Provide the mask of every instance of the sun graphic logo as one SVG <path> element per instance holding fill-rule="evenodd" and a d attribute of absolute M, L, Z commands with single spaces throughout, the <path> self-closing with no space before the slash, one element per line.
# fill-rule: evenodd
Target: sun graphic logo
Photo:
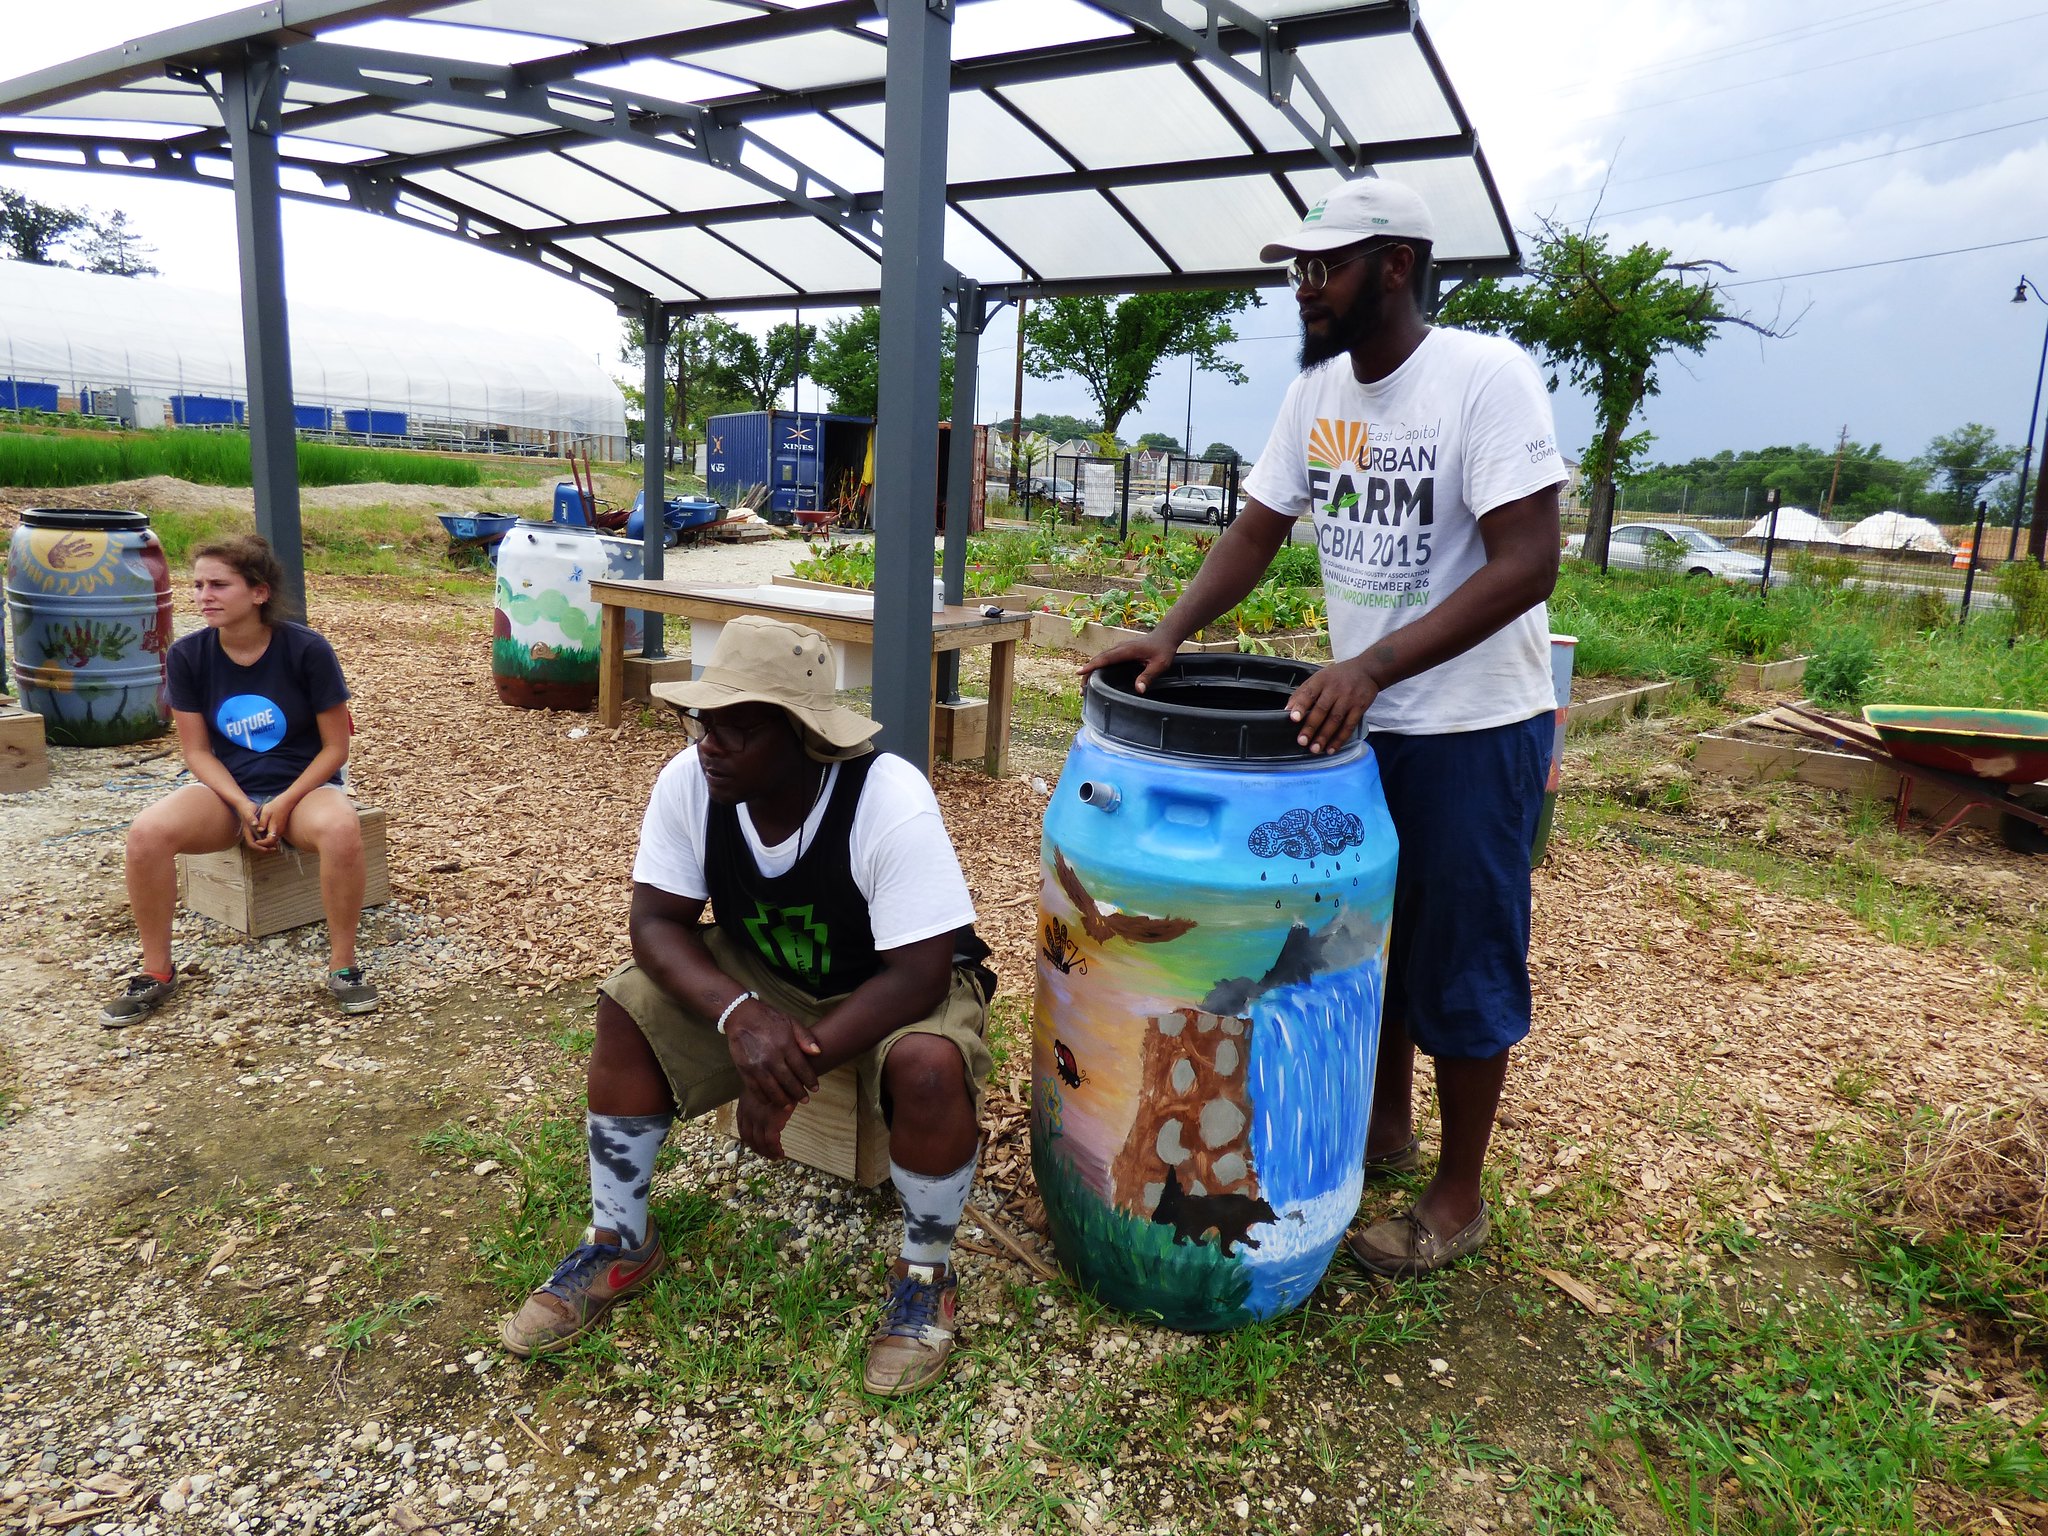
<path fill-rule="evenodd" d="M 1369 431 L 1366 423 L 1318 418 L 1309 439 L 1307 459 L 1311 466 L 1332 471 L 1351 465 L 1362 470 L 1367 467 Z"/>
<path fill-rule="evenodd" d="M 119 573 L 119 553 L 105 531 L 36 528 L 28 529 L 27 555 L 20 572 L 42 592 L 68 596 L 89 594 L 114 585 Z"/>

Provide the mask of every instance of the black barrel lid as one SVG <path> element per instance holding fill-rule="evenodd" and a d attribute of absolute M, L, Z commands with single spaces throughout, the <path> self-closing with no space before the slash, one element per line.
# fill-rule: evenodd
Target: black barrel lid
<path fill-rule="evenodd" d="M 1144 750 L 1181 757 L 1234 762 L 1325 760 L 1297 743 L 1301 727 L 1284 712 L 1287 699 L 1318 667 L 1305 661 L 1239 654 L 1184 654 L 1151 681 L 1142 695 L 1134 690 L 1139 663 L 1122 663 L 1091 674 L 1083 698 L 1084 720 L 1107 739 Z"/>
<path fill-rule="evenodd" d="M 108 531 L 149 529 L 150 524 L 146 513 L 133 510 L 40 507 L 24 509 L 21 515 L 21 522 L 26 526 L 75 530 L 93 530 Z"/>

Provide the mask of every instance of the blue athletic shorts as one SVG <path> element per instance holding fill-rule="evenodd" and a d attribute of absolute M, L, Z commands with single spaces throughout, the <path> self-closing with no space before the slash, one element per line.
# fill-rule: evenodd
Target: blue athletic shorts
<path fill-rule="evenodd" d="M 1429 1056 L 1484 1060 L 1523 1040 L 1530 1030 L 1531 998 L 1527 967 L 1531 905 L 1531 855 L 1555 729 L 1553 711 L 1524 722 L 1477 731 L 1432 735 L 1370 734 L 1390 814 L 1399 838 L 1399 858 L 1390 934 L 1385 1008 L 1388 1019 L 1403 1018 L 1415 1046 Z"/>

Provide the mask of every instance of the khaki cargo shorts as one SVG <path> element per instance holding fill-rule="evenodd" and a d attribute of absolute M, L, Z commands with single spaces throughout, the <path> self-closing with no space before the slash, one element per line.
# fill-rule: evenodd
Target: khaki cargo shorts
<path fill-rule="evenodd" d="M 725 1039 L 716 1031 L 715 1021 L 665 993 L 631 961 L 601 982 L 599 988 L 633 1019 L 653 1051 L 669 1083 L 680 1119 L 694 1118 L 738 1098 L 742 1084 Z M 978 982 L 963 968 L 955 966 L 948 995 L 931 1015 L 891 1032 L 855 1061 L 863 1103 L 882 1114 L 883 1063 L 896 1042 L 911 1034 L 935 1034 L 953 1043 L 963 1058 L 966 1085 L 978 1125 L 993 1061 L 986 1042 L 987 1004 Z M 749 951 L 734 944 L 714 925 L 699 932 L 719 969 L 802 1024 L 814 1024 L 847 994 L 817 1000 L 789 985 Z"/>

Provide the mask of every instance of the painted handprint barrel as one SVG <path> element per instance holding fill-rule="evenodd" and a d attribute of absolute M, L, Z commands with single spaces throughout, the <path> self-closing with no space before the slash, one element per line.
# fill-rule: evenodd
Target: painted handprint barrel
<path fill-rule="evenodd" d="M 589 587 L 592 579 L 638 579 L 643 571 L 644 547 L 640 542 L 603 536 L 586 527 L 521 522 L 499 544 L 493 628 L 492 671 L 500 701 L 520 708 L 590 710 L 597 699 L 601 613 Z M 626 648 L 630 655 L 641 645 L 641 616 L 628 614 Z"/>
<path fill-rule="evenodd" d="M 171 723 L 164 664 L 173 636 L 169 570 L 164 552 L 145 515 L 138 511 L 42 508 L 25 510 L 10 542 L 4 585 L 16 683 L 23 704 L 43 716 L 49 741 L 82 748 L 120 745 L 161 734 Z"/>
<path fill-rule="evenodd" d="M 1359 739 L 1328 755 L 1308 754 L 1282 706 L 1314 668 L 1306 663 L 1248 656 L 1185 655 L 1137 694 L 1134 664 L 1092 674 L 1084 694 L 1084 721 L 1046 813 L 1043 832 L 1034 1041 L 1033 1164 L 1061 1263 L 1111 1304 L 1187 1330 L 1221 1331 L 1295 1308 L 1317 1285 L 1358 1203 L 1380 1021 L 1397 846 L 1371 749 Z"/>

